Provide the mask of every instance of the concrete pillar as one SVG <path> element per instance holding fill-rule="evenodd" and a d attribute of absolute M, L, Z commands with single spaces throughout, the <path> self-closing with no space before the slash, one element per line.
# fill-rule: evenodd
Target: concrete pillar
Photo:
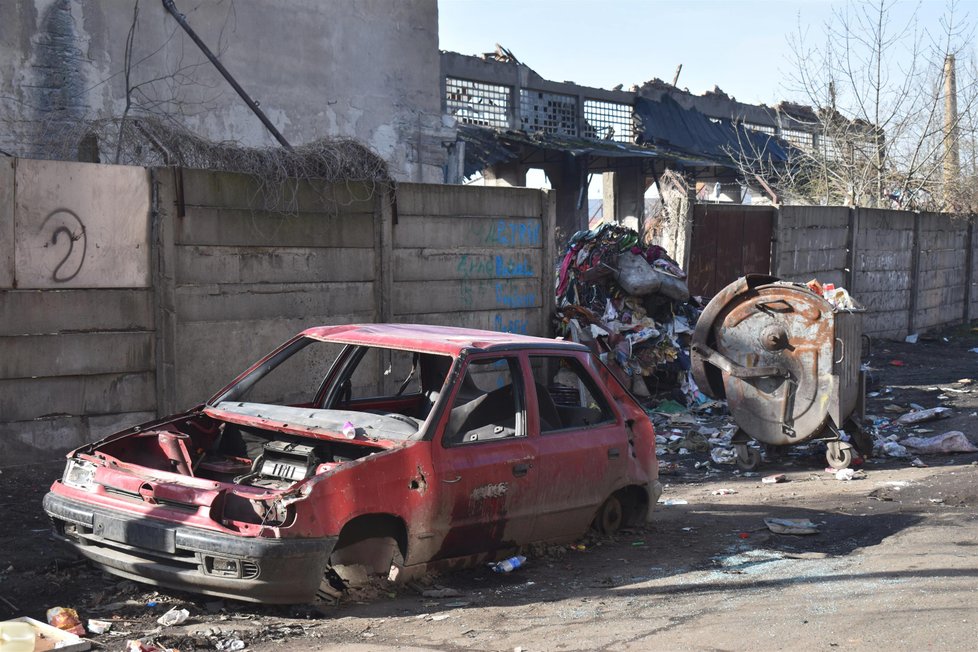
<path fill-rule="evenodd" d="M 581 159 L 565 153 L 560 164 L 548 165 L 545 170 L 551 182 L 556 198 L 556 241 L 558 250 L 562 250 L 565 244 L 575 232 L 588 228 L 588 217 L 586 163 Z"/>
<path fill-rule="evenodd" d="M 485 169 L 483 173 L 486 185 L 491 186 L 526 187 L 526 167 L 518 163 L 512 162 L 510 163 L 500 163 Z"/>
<path fill-rule="evenodd" d="M 632 167 L 613 172 L 606 172 L 603 176 L 603 210 L 606 221 L 611 221 L 639 231 L 644 219 L 644 194 L 647 187 L 645 177 L 640 167 Z"/>

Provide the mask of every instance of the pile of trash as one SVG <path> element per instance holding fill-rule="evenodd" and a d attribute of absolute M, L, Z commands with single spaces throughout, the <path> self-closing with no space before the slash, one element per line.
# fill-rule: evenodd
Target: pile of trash
<path fill-rule="evenodd" d="M 556 332 L 568 339 L 588 345 L 637 396 L 643 397 L 673 389 L 673 398 L 684 406 L 701 405 L 710 401 L 698 389 L 690 374 L 689 343 L 703 304 L 698 298 L 691 298 L 685 280 L 686 274 L 661 246 L 643 246 L 636 230 L 613 224 L 604 224 L 594 229 L 577 232 L 570 240 L 557 271 L 556 298 Z"/>

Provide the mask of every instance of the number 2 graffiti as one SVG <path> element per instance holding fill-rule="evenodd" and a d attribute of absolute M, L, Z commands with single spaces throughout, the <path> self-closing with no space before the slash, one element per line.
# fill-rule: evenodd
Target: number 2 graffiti
<path fill-rule="evenodd" d="M 67 282 L 75 278 L 80 271 L 84 263 L 87 250 L 87 241 L 85 225 L 77 214 L 69 209 L 60 208 L 49 213 L 40 226 L 38 233 L 45 236 L 44 247 L 63 247 L 67 245 L 66 251 L 52 272 L 52 280 L 60 283 Z M 48 241 L 46 234 L 46 229 L 50 229 L 51 236 Z"/>

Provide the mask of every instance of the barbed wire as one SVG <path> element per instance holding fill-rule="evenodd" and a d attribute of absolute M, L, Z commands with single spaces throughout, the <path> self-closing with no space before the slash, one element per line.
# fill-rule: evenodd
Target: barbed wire
<path fill-rule="evenodd" d="M 297 181 L 319 181 L 323 184 L 310 184 L 314 189 L 342 183 L 358 191 L 344 194 L 352 201 L 362 201 L 395 186 L 387 162 L 360 142 L 352 139 L 324 138 L 296 147 L 291 151 L 278 147 L 248 147 L 234 141 L 211 141 L 196 134 L 177 122 L 154 115 L 132 115 L 126 118 L 111 118 L 86 121 L 63 121 L 48 124 L 47 136 L 49 157 L 64 160 L 83 160 L 149 167 L 172 166 L 247 174 L 257 182 L 256 194 L 262 198 L 260 209 L 291 214 L 298 210 Z M 340 200 L 337 193 L 319 191 L 325 209 L 334 209 Z"/>

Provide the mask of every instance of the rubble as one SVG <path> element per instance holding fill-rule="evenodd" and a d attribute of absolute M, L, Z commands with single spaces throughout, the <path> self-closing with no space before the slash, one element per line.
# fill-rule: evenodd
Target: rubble
<path fill-rule="evenodd" d="M 689 341 L 702 308 L 702 302 L 690 298 L 683 271 L 661 246 L 643 246 L 636 230 L 611 224 L 605 224 L 590 231 L 579 231 L 571 238 L 558 269 L 556 300 L 557 334 L 590 346 L 636 396 L 645 397 L 665 389 L 673 389 L 672 401 L 661 405 L 660 411 L 672 413 L 708 402 L 689 374 Z"/>

